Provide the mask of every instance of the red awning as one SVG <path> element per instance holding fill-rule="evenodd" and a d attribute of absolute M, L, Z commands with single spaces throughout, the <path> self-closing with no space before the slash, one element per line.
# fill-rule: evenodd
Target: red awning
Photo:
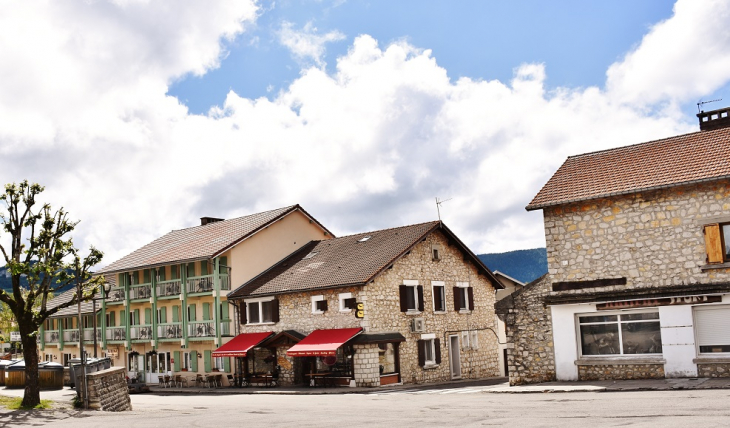
<path fill-rule="evenodd" d="M 361 332 L 363 328 L 352 328 L 348 329 L 338 329 L 316 330 L 286 351 L 288 356 L 322 356 L 335 355 L 338 348 Z"/>
<path fill-rule="evenodd" d="M 248 351 L 255 346 L 274 334 L 273 332 L 264 332 L 260 333 L 244 333 L 240 334 L 225 344 L 213 351 L 212 356 L 215 357 L 246 357 Z"/>

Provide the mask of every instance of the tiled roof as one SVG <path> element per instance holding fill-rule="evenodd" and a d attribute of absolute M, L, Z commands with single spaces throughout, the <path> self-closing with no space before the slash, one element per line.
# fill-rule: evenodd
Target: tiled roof
<path fill-rule="evenodd" d="M 56 296 L 47 303 L 47 309 L 52 309 L 72 300 L 77 291 L 75 287 L 66 291 Z M 74 316 L 78 316 L 78 304 L 73 305 L 62 309 L 52 315 L 52 318 L 61 317 Z M 93 313 L 93 303 L 90 301 L 80 303 L 82 314 Z M 115 276 L 112 275 L 104 279 L 113 287 L 116 285 L 116 281 Z M 101 304 L 97 302 L 97 311 L 101 309 Z M 101 296 L 101 292 L 100 291 L 95 294 L 97 298 Z"/>
<path fill-rule="evenodd" d="M 491 276 L 491 272 L 443 225 L 437 221 L 364 233 L 327 240 L 310 242 L 268 270 L 259 275 L 229 294 L 229 299 L 322 289 L 351 285 L 363 285 L 389 266 L 399 257 L 409 250 L 428 234 L 439 227 L 459 245 L 470 254 L 475 264 Z"/>
<path fill-rule="evenodd" d="M 525 209 L 531 210 L 578 201 L 623 194 L 730 177 L 730 127 L 708 131 L 702 131 L 634 145 L 569 157 Z"/>
<path fill-rule="evenodd" d="M 127 271 L 150 266 L 157 266 L 171 263 L 207 259 L 221 253 L 250 235 L 293 211 L 298 210 L 311 218 L 299 205 L 291 206 L 246 216 L 173 231 L 136 250 L 102 269 L 99 273 L 109 273 Z M 317 223 L 323 230 L 327 230 L 321 224 Z"/>

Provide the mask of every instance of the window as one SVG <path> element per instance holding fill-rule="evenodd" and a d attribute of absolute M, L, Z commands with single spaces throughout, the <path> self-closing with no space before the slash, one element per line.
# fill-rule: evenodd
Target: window
<path fill-rule="evenodd" d="M 418 342 L 418 349 L 419 365 L 424 368 L 436 366 L 441 363 L 440 340 L 433 334 L 423 334 Z"/>
<path fill-rule="evenodd" d="M 708 264 L 714 264 L 730 262 L 730 223 L 715 223 L 705 225 L 704 228 L 705 240 Z"/>
<path fill-rule="evenodd" d="M 401 312 L 419 313 L 423 311 L 424 307 L 423 302 L 423 286 L 418 285 L 418 281 L 412 280 L 404 280 L 404 284 L 399 286 L 400 298 L 400 306 Z"/>
<path fill-rule="evenodd" d="M 225 371 L 225 362 L 224 360 L 228 358 L 226 357 L 214 357 L 213 360 L 213 369 L 220 371 Z"/>
<path fill-rule="evenodd" d="M 659 316 L 658 312 L 635 312 L 615 314 L 596 314 L 579 316 L 579 336 L 582 356 L 609 355 L 649 354 L 662 354 L 662 349 Z"/>
<path fill-rule="evenodd" d="M 432 260 L 436 261 L 440 260 L 441 256 L 441 250 L 440 245 L 436 244 L 435 243 L 432 247 Z"/>
<path fill-rule="evenodd" d="M 159 307 L 157 310 L 157 321 L 159 324 L 163 324 L 167 323 L 167 307 Z"/>
<path fill-rule="evenodd" d="M 730 306 L 719 306 L 697 307 L 694 309 L 696 341 L 700 354 L 730 353 Z"/>
<path fill-rule="evenodd" d="M 339 308 L 340 312 L 349 312 L 355 308 L 356 302 L 356 298 L 352 297 L 352 293 L 339 293 Z"/>
<path fill-rule="evenodd" d="M 263 298 L 259 299 L 249 300 L 245 301 L 245 310 L 242 318 L 248 324 L 275 323 L 279 321 L 279 307 L 278 300 L 271 298 Z"/>
<path fill-rule="evenodd" d="M 446 312 L 445 301 L 445 285 L 443 281 L 432 281 L 433 307 L 434 312 Z"/>
<path fill-rule="evenodd" d="M 190 353 L 186 352 L 184 352 L 183 355 L 182 365 L 182 369 L 186 371 L 190 370 L 191 366 L 190 361 Z"/>
<path fill-rule="evenodd" d="M 453 288 L 454 296 L 454 310 L 456 311 L 463 312 L 474 310 L 473 288 L 469 286 L 469 282 L 457 282 L 455 287 Z"/>
<path fill-rule="evenodd" d="M 369 235 L 367 236 L 365 236 L 359 239 L 357 242 L 364 243 L 362 242 L 367 242 L 373 236 Z"/>
<path fill-rule="evenodd" d="M 326 300 L 323 295 L 311 296 L 312 308 L 312 314 L 322 314 L 327 311 L 328 305 Z"/>

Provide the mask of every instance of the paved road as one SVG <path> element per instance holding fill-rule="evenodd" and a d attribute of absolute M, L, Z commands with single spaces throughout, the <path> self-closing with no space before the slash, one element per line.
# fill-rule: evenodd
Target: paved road
<path fill-rule="evenodd" d="M 134 412 L 117 413 L 68 411 L 36 414 L 0 413 L 0 427 L 13 426 L 106 427 L 128 426 L 141 427 L 182 427 L 245 426 L 350 427 L 396 426 L 400 427 L 431 426 L 498 426 L 563 427 L 646 426 L 685 427 L 689 425 L 708 427 L 730 425 L 730 390 L 547 393 L 543 394 L 491 394 L 466 388 L 470 391 L 461 393 L 454 388 L 424 389 L 383 393 L 332 395 L 187 395 L 165 396 L 145 394 L 132 396 Z"/>

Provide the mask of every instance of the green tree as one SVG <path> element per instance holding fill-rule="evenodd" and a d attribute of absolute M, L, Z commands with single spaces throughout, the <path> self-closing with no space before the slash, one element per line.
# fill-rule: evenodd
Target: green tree
<path fill-rule="evenodd" d="M 39 329 L 47 318 L 62 309 L 92 298 L 103 281 L 103 277 L 92 277 L 90 269 L 102 260 L 102 253 L 91 246 L 88 257 L 82 258 L 69 235 L 78 223 L 69 220 L 63 208 L 53 212 L 49 204 L 44 204 L 38 208 L 36 198 L 44 189 L 41 185 L 24 181 L 19 184 L 13 183 L 5 186 L 5 191 L 0 197 L 5 206 L 5 212 L 0 211 L 0 242 L 4 242 L 4 232 L 9 235 L 10 241 L 9 251 L 0 243 L 0 249 L 11 274 L 12 294 L 0 289 L 0 300 L 6 304 L 15 317 L 21 337 L 26 373 L 26 383 L 22 405 L 26 407 L 34 407 L 40 403 L 40 391 L 38 381 L 38 354 L 37 337 Z M 78 293 L 69 301 L 51 309 L 46 306 L 53 293 L 72 283 L 80 287 L 81 283 L 86 283 L 83 293 Z M 21 286 L 21 278 L 24 274 L 27 280 L 27 289 L 23 290 Z"/>

